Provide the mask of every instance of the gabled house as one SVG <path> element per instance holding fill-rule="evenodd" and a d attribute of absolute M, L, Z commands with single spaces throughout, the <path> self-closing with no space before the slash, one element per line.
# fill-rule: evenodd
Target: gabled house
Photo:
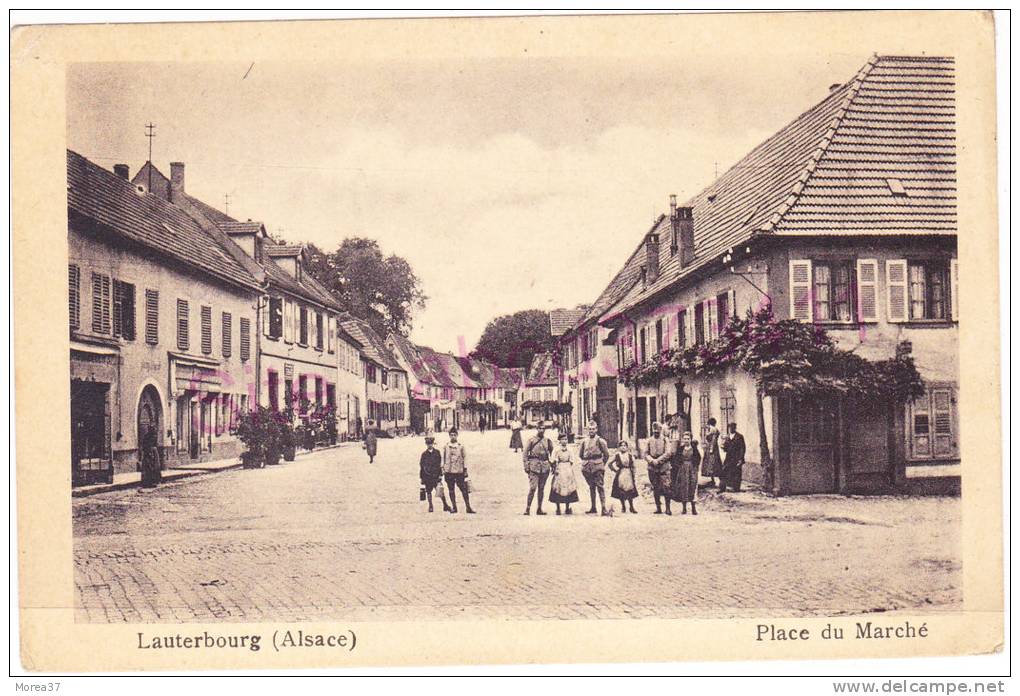
<path fill-rule="evenodd" d="M 140 439 L 150 431 L 168 466 L 239 455 L 241 445 L 231 431 L 239 415 L 255 404 L 258 319 L 257 308 L 263 281 L 261 270 L 215 225 L 130 182 L 128 165 L 117 164 L 112 173 L 71 151 L 67 151 L 68 274 L 71 374 L 71 472 L 74 485 L 112 479 L 114 473 L 137 471 Z"/>
<path fill-rule="evenodd" d="M 233 242 L 232 248 L 241 249 L 246 257 L 243 261 L 260 269 L 264 295 L 260 298 L 257 371 L 259 381 L 258 404 L 280 411 L 292 409 L 296 420 L 307 422 L 317 412 L 333 411 L 339 433 L 350 431 L 350 423 L 341 421 L 340 396 L 338 392 L 338 319 L 342 309 L 333 296 L 305 271 L 307 256 L 303 246 L 278 244 L 269 237 L 263 224 L 252 220 L 240 221 L 187 193 L 185 186 L 185 164 L 180 162 L 171 162 L 171 175 L 169 179 L 148 161 L 134 177 L 133 183 L 168 201 L 209 226 L 213 226 Z"/>
<path fill-rule="evenodd" d="M 777 318 L 810 322 L 834 337 L 839 346 L 869 359 L 887 359 L 906 346 L 928 388 L 924 396 L 905 406 L 875 404 L 868 410 L 849 411 L 843 400 L 786 396 L 765 399 L 764 428 L 776 462 L 776 493 L 855 491 L 902 484 L 914 468 L 952 467 L 958 463 L 956 393 L 958 374 L 957 246 L 954 62 L 951 58 L 876 56 L 846 83 L 833 86 L 826 97 L 752 151 L 706 189 L 678 206 L 673 198 L 668 215 L 658 220 L 583 320 L 563 337 L 561 352 L 589 332 L 598 331 L 598 346 L 613 345 L 618 368 L 653 360 L 660 351 L 710 343 L 733 316 L 768 305 Z M 652 421 L 669 421 L 703 439 L 710 416 L 723 425 L 734 421 L 747 440 L 748 463 L 744 474 L 755 478 L 759 447 L 754 380 L 732 367 L 720 375 L 663 380 L 657 385 L 606 384 L 619 413 L 618 436 L 639 441 L 647 437 Z"/>
<path fill-rule="evenodd" d="M 526 425 L 536 423 L 540 420 L 550 421 L 557 415 L 556 410 L 559 373 L 551 352 L 544 352 L 535 354 L 525 374 L 522 392 L 520 409 L 522 422 Z"/>
<path fill-rule="evenodd" d="M 410 410 L 408 386 L 408 375 L 384 341 L 367 322 L 349 316 L 341 324 L 343 330 L 361 345 L 361 357 L 365 379 L 366 428 L 369 420 L 377 428 L 393 434 L 404 434 L 410 431 Z"/>

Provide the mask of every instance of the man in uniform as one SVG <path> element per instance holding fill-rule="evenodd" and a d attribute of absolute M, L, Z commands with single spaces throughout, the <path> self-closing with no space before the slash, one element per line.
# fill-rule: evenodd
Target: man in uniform
<path fill-rule="evenodd" d="M 524 514 L 529 516 L 532 502 L 537 492 L 537 504 L 536 515 L 545 515 L 542 506 L 544 495 L 544 488 L 550 472 L 553 447 L 551 440 L 545 436 L 545 424 L 542 420 L 537 423 L 537 432 L 535 436 L 530 438 L 523 449 L 523 458 L 524 470 L 529 480 L 529 489 L 526 508 Z"/>
<path fill-rule="evenodd" d="M 671 515 L 670 503 L 671 499 L 671 465 L 673 450 L 670 440 L 663 435 L 661 425 L 657 421 L 651 425 L 653 436 L 646 441 L 645 450 L 649 480 L 652 486 L 656 509 L 654 514 L 662 514 L 661 499 L 665 498 L 665 514 Z"/>
<path fill-rule="evenodd" d="M 596 492 L 601 505 L 602 516 L 608 516 L 605 504 L 605 494 L 604 485 L 606 464 L 609 458 L 609 451 L 606 441 L 598 435 L 596 421 L 589 421 L 586 436 L 582 439 L 579 450 L 579 455 L 582 462 L 582 473 L 589 487 L 591 502 L 591 509 L 585 514 L 596 514 Z"/>

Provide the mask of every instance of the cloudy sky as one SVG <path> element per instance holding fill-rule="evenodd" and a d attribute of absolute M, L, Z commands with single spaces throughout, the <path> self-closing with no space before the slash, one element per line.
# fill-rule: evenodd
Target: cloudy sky
<path fill-rule="evenodd" d="M 409 259 L 429 296 L 427 309 L 416 316 L 412 339 L 445 351 L 474 346 L 488 319 L 528 308 L 552 309 L 592 301 L 620 267 L 672 193 L 690 197 L 759 142 L 825 96 L 831 84 L 849 80 L 870 55 L 862 52 L 792 57 L 781 61 L 734 57 L 724 63 L 704 58 L 635 61 L 557 58 L 473 59 L 426 62 L 129 63 L 79 64 L 68 71 L 68 146 L 107 168 L 124 161 L 134 173 L 147 158 L 146 122 L 156 123 L 153 160 L 167 174 L 170 160 L 186 162 L 187 191 L 221 209 L 228 193 L 232 216 L 259 220 L 288 239 L 333 248 L 346 236 L 375 237 L 385 251 Z"/>

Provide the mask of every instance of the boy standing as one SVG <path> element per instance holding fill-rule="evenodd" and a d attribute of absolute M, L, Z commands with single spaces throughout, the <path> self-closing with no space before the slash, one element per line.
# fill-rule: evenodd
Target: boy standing
<path fill-rule="evenodd" d="M 444 449 L 442 469 L 447 488 L 449 492 L 452 513 L 458 513 L 457 505 L 456 488 L 459 487 L 463 496 L 467 513 L 472 514 L 476 513 L 471 507 L 465 479 L 467 475 L 466 464 L 466 454 L 464 446 L 458 442 L 458 428 L 452 428 L 449 432 L 450 440 Z"/>

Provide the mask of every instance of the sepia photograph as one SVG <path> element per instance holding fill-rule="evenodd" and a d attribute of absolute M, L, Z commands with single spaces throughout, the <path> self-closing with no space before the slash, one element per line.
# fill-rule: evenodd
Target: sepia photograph
<path fill-rule="evenodd" d="M 241 49 L 172 59 L 162 48 L 148 54 L 146 26 L 94 28 L 92 39 L 124 37 L 123 52 L 64 54 L 62 128 L 50 146 L 66 162 L 66 224 L 31 259 L 51 276 L 67 256 L 65 344 L 49 378 L 63 390 L 37 428 L 67 435 L 52 514 L 70 519 L 63 562 L 73 631 L 123 626 L 119 648 L 143 659 L 307 647 L 357 651 L 358 622 L 391 622 L 390 632 L 419 622 L 601 623 L 610 632 L 654 620 L 743 622 L 744 646 L 797 640 L 802 620 L 845 619 L 846 642 L 879 656 L 891 640 L 924 644 L 936 621 L 972 617 L 966 595 L 966 472 L 999 464 L 970 444 L 994 436 L 966 430 L 963 335 L 978 341 L 986 316 L 967 316 L 982 281 L 972 266 L 961 287 L 964 233 L 996 242 L 995 226 L 975 231 L 965 199 L 960 150 L 977 146 L 973 50 L 920 22 L 917 36 L 890 41 L 911 13 L 800 15 L 817 37 L 792 50 L 714 41 L 730 20 L 735 31 L 799 18 L 718 16 L 428 19 L 318 24 L 309 31 L 369 46 L 390 32 L 394 44 L 360 53 Z M 659 52 L 600 51 L 584 38 L 639 37 L 641 26 L 684 38 Z M 456 39 L 474 28 L 496 39 L 505 27 L 508 51 L 458 50 Z M 447 49 L 420 57 L 407 50 L 450 21 Z M 239 43 L 283 27 L 206 24 Z M 153 46 L 184 25 L 150 26 Z M 255 635 L 244 624 L 279 624 L 279 635 Z M 961 15 L 991 36 L 989 15 Z"/>

